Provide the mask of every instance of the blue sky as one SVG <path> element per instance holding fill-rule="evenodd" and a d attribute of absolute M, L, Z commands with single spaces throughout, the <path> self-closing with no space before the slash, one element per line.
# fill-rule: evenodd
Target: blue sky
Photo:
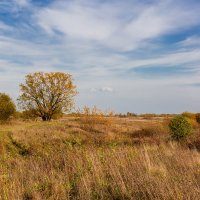
<path fill-rule="evenodd" d="M 93 0 L 0 0 L 0 91 L 9 93 L 15 100 L 19 94 L 19 83 L 23 82 L 25 74 L 37 71 L 60 71 L 72 73 L 79 92 L 76 102 L 77 107 L 97 105 L 96 106 L 104 110 L 109 109 L 118 112 L 157 113 L 178 113 L 186 111 L 200 112 L 200 1 L 194 0 Z"/>

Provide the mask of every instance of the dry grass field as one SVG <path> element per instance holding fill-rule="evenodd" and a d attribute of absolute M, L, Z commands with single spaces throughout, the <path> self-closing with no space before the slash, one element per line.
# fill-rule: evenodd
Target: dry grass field
<path fill-rule="evenodd" d="M 88 116 L 77 116 L 75 117 L 65 117 L 59 120 L 54 120 L 50 122 L 13 120 L 8 124 L 0 125 L 0 199 L 5 200 L 44 200 L 48 199 L 55 200 L 77 199 L 90 200 L 94 200 L 98 199 L 107 200 L 150 199 L 165 200 L 196 200 L 200 199 L 200 154 L 198 151 L 200 144 L 200 132 L 199 127 L 195 127 L 194 133 L 186 140 L 178 143 L 171 140 L 167 126 L 168 118 L 154 118 L 146 119 L 137 117 L 128 118 Z"/>

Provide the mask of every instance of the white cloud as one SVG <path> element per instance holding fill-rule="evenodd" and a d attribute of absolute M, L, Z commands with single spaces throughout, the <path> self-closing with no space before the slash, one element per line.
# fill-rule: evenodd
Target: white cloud
<path fill-rule="evenodd" d="M 2 13 L 8 13 L 6 14 L 13 13 L 17 13 L 23 9 L 26 8 L 32 7 L 31 0 L 1 0 L 0 3 L 0 9 Z"/>
<path fill-rule="evenodd" d="M 195 7 L 183 6 L 180 4 L 176 4 L 172 1 L 165 1 L 157 2 L 149 6 L 136 1 L 134 2 L 134 6 L 128 2 L 124 3 L 128 9 L 124 13 L 124 7 L 119 5 L 119 3 L 108 3 L 108 2 L 94 6 L 88 3 L 83 4 L 82 1 L 72 1 L 61 2 L 59 1 L 48 8 L 45 8 L 36 13 L 36 17 L 40 26 L 47 32 L 52 34 L 56 31 L 60 32 L 68 38 L 72 38 L 78 40 L 95 41 L 94 45 L 101 45 L 120 51 L 132 50 L 140 46 L 144 42 L 166 34 L 186 29 L 189 27 L 200 24 L 199 17 L 200 17 L 199 6 Z M 139 7 L 139 9 L 135 8 Z"/>
<path fill-rule="evenodd" d="M 2 55 L 8 55 L 12 56 L 26 55 L 33 55 L 37 56 L 47 54 L 41 50 L 40 47 L 43 45 L 39 45 L 35 44 L 32 42 L 16 39 L 10 37 L 4 36 L 0 36 L 0 51 Z"/>
<path fill-rule="evenodd" d="M 101 90 L 99 91 L 106 92 L 113 92 L 113 88 L 109 87 L 103 87 L 99 89 Z"/>
<path fill-rule="evenodd" d="M 154 65 L 155 66 L 163 66 L 163 67 L 167 66 L 167 67 L 171 66 L 172 67 L 177 66 L 184 67 L 182 66 L 187 64 L 189 65 L 187 65 L 189 68 L 191 63 L 193 63 L 193 66 L 192 64 L 191 68 L 195 68 L 194 63 L 196 64 L 200 62 L 200 49 L 195 49 L 193 50 L 186 50 L 182 52 L 176 52 L 165 54 L 163 54 L 157 57 L 153 56 L 152 58 L 146 59 L 145 59 L 130 61 L 127 66 L 129 66 L 126 68 L 132 68 L 136 67 L 145 66 L 150 67 Z M 199 69 L 199 65 L 197 65 L 196 68 Z M 181 66 L 179 65 L 183 65 Z"/>
<path fill-rule="evenodd" d="M 92 88 L 91 87 L 90 92 L 96 92 L 99 91 L 95 88 Z"/>
<path fill-rule="evenodd" d="M 25 7 L 29 5 L 30 5 L 30 0 L 14 0 L 14 1 L 18 6 Z"/>
<path fill-rule="evenodd" d="M 109 37 L 113 31 L 114 28 L 110 21 L 107 22 L 103 17 L 98 17 L 93 15 L 96 15 L 89 9 L 82 10 L 80 7 L 68 9 L 67 7 L 64 9 L 46 9 L 43 11 L 39 13 L 38 17 L 39 25 L 45 29 L 46 31 L 51 33 L 55 30 L 57 30 L 67 35 L 68 36 L 79 39 L 84 39 L 101 41 Z"/>
<path fill-rule="evenodd" d="M 0 21 L 0 30 L 7 31 L 11 31 L 12 29 L 12 27 L 7 25 L 4 23 Z"/>
<path fill-rule="evenodd" d="M 200 37 L 198 36 L 193 36 L 189 37 L 182 41 L 178 43 L 180 45 L 184 47 L 195 46 L 200 46 Z"/>
<path fill-rule="evenodd" d="M 92 88 L 91 87 L 90 92 L 113 92 L 113 88 L 111 87 L 109 87 L 105 86 L 107 87 L 96 88 Z"/>

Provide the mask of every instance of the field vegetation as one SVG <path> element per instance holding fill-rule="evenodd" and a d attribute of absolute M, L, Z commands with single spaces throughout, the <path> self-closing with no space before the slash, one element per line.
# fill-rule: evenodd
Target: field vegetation
<path fill-rule="evenodd" d="M 39 120 L 34 120 L 14 119 L 6 123 L 0 125 L 0 199 L 7 199 L 11 200 L 20 199 L 28 200 L 33 199 L 43 200 L 44 199 L 56 199 L 60 200 L 69 199 L 116 199 L 114 200 L 126 199 L 199 199 L 200 193 L 200 147 L 200 130 L 197 126 L 190 135 L 185 139 L 177 142 L 171 139 L 168 124 L 171 118 L 161 117 L 156 117 L 149 119 L 142 117 L 124 117 L 122 118 L 111 115 L 104 115 L 95 108 L 91 109 L 85 108 L 85 111 L 80 112 L 75 115 L 69 115 L 57 120 L 53 120 L 49 122 L 43 122 Z"/>

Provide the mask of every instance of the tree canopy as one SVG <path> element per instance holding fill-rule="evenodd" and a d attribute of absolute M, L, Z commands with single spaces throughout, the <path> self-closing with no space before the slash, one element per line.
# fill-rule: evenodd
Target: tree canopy
<path fill-rule="evenodd" d="M 25 83 L 20 85 L 21 94 L 18 99 L 20 107 L 24 110 L 30 112 L 36 116 L 41 117 L 44 121 L 48 121 L 52 119 L 53 115 L 58 113 L 67 112 L 73 107 L 74 103 L 74 96 L 77 94 L 76 87 L 73 83 L 72 75 L 66 73 L 58 72 L 52 72 L 48 73 L 40 72 L 30 74 L 26 75 L 25 79 Z"/>

